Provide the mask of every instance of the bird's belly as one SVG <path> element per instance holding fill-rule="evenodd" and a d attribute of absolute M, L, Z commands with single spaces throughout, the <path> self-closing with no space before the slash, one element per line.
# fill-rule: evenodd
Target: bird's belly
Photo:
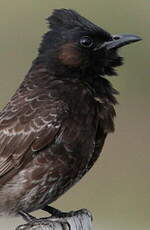
<path fill-rule="evenodd" d="M 76 158 L 72 164 L 76 165 L 76 167 L 70 167 L 72 166 L 66 164 L 66 167 L 64 167 L 60 170 L 61 172 L 60 173 L 55 171 L 55 173 L 48 173 L 46 177 L 45 175 L 45 182 L 43 179 L 41 185 L 38 187 L 36 193 L 37 193 L 35 202 L 31 202 L 32 204 L 30 204 L 26 211 L 29 212 L 43 207 L 48 204 L 52 203 L 54 201 L 63 194 L 76 183 L 80 180 L 87 170 L 86 171 L 86 167 L 87 163 L 85 161 L 84 164 L 79 164 L 79 163 Z M 36 188 L 33 188 L 33 193 L 35 189 Z M 32 193 L 31 190 L 30 193 Z"/>
<path fill-rule="evenodd" d="M 33 159 L 33 161 L 23 169 L 0 189 L 0 215 L 16 215 L 19 210 L 23 210 L 27 212 L 30 212 L 43 207 L 48 204 L 55 200 L 65 192 L 79 180 L 85 172 L 88 159 L 82 159 L 81 154 L 78 158 L 73 152 L 71 157 L 64 154 L 59 157 L 54 155 L 49 157 L 45 157 L 48 156 L 45 152 Z"/>

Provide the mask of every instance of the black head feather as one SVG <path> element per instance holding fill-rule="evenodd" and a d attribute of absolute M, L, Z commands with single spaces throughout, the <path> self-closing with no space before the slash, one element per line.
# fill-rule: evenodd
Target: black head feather
<path fill-rule="evenodd" d="M 110 37 L 110 34 L 90 21 L 79 14 L 75 11 L 70 9 L 56 9 L 51 16 L 47 19 L 51 30 L 52 29 L 65 29 L 72 30 L 78 29 L 88 31 L 86 30 L 93 32 L 100 32 L 105 34 L 103 35 Z"/>
<path fill-rule="evenodd" d="M 49 30 L 43 37 L 39 50 L 39 54 L 38 61 L 46 63 L 49 69 L 53 69 L 57 70 L 62 75 L 62 71 L 72 76 L 74 73 L 80 75 L 78 76 L 84 75 L 84 77 L 88 75 L 98 75 L 102 76 L 107 75 L 117 75 L 114 68 L 122 64 L 122 58 L 117 54 L 117 50 L 113 49 L 112 51 L 108 51 L 104 49 L 96 52 L 91 49 L 85 49 L 80 46 L 80 38 L 83 36 L 88 36 L 93 38 L 95 45 L 102 44 L 107 41 L 112 41 L 112 35 L 100 27 L 96 25 L 79 14 L 75 11 L 70 9 L 56 9 L 50 17 L 48 17 Z M 72 60 L 67 61 L 63 59 L 62 63 L 58 57 L 67 59 L 72 58 Z M 78 65 L 71 66 L 70 63 L 77 63 L 80 57 L 80 61 Z M 62 49 L 64 54 L 60 55 L 61 49 Z M 78 54 L 79 56 L 75 58 L 74 54 Z M 73 47 L 68 50 L 69 45 Z"/>

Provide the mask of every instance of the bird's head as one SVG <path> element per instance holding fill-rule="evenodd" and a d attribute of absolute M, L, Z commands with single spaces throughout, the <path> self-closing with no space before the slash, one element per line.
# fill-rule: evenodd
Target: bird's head
<path fill-rule="evenodd" d="M 39 50 L 39 58 L 45 62 L 50 69 L 55 70 L 56 74 L 60 75 L 64 72 L 66 75 L 68 72 L 70 77 L 75 75 L 81 77 L 88 75 L 112 75 L 116 74 L 115 69 L 118 66 L 122 64 L 122 59 L 117 52 L 119 48 L 128 44 L 134 42 L 141 40 L 138 36 L 126 34 L 118 35 L 112 35 L 83 17 L 73 10 L 61 9 L 55 11 L 48 19 L 50 31 L 45 34 Z"/>

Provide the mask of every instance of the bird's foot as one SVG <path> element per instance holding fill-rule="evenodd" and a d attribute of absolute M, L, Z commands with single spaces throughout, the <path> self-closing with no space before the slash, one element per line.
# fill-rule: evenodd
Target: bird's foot
<path fill-rule="evenodd" d="M 48 229 L 55 229 L 56 226 L 54 225 L 58 225 L 59 230 L 60 229 L 66 229 L 70 230 L 70 226 L 66 220 L 62 218 L 58 217 L 52 215 L 51 217 L 45 217 L 39 218 L 39 219 L 31 215 L 26 212 L 22 211 L 19 211 L 18 214 L 22 216 L 22 218 L 28 223 L 21 225 L 20 225 L 15 229 L 18 230 L 25 230 L 34 228 L 37 229 L 44 229 L 46 225 Z M 59 209 L 58 212 L 59 214 Z M 67 229 L 66 227 L 67 225 Z M 61 211 L 60 212 L 61 214 Z M 61 225 L 61 228 L 60 227 Z"/>
<path fill-rule="evenodd" d="M 85 209 L 81 209 L 76 211 L 64 212 L 61 211 L 57 209 L 47 205 L 48 206 L 46 206 L 41 210 L 43 210 L 47 212 L 52 215 L 52 217 L 62 218 L 66 218 L 76 216 L 81 214 L 89 212 Z"/>
<path fill-rule="evenodd" d="M 19 227 L 15 230 L 24 230 L 24 226 L 29 225 L 37 225 L 44 224 L 51 220 L 51 217 L 49 217 L 37 218 L 33 216 L 28 213 L 23 211 L 19 211 L 18 214 L 21 215 L 21 216 L 27 224 L 24 225 L 18 226 Z M 22 228 L 20 227 L 22 226 Z"/>
<path fill-rule="evenodd" d="M 37 219 L 37 218 L 33 216 L 28 213 L 23 211 L 19 211 L 18 214 L 21 215 L 22 218 L 27 222 L 34 222 L 39 219 Z"/>

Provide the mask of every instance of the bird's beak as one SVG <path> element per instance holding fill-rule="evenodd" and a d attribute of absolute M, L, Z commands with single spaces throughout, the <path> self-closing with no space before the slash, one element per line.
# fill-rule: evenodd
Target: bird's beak
<path fill-rule="evenodd" d="M 112 40 L 104 43 L 98 48 L 100 49 L 105 47 L 108 51 L 109 50 L 116 48 L 120 48 L 121 47 L 129 44 L 135 42 L 142 40 L 139 36 L 134 35 L 130 34 L 121 34 L 119 35 L 114 35 L 112 36 Z"/>

